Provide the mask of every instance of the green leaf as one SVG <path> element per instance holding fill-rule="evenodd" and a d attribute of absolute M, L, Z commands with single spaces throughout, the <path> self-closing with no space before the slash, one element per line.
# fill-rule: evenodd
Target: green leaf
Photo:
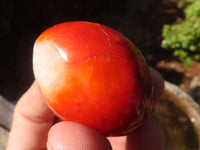
<path fill-rule="evenodd" d="M 190 66 L 189 65 L 192 61 L 193 60 L 200 60 L 200 0 L 182 0 L 180 1 L 181 5 L 185 5 L 184 7 L 184 11 L 186 18 L 182 22 L 178 21 L 174 21 L 176 22 L 176 24 L 168 25 L 164 25 L 162 31 L 163 40 L 160 47 L 175 51 L 173 52 L 174 56 L 178 56 L 179 60 L 186 66 Z"/>

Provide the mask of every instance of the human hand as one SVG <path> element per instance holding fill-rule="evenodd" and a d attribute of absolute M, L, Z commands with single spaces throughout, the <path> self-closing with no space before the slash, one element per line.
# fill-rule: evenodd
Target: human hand
<path fill-rule="evenodd" d="M 55 116 L 46 104 L 43 99 L 35 82 L 34 82 L 27 92 L 21 97 L 15 108 L 13 122 L 7 146 L 7 150 L 46 150 L 46 144 L 49 150 L 115 150 L 157 150 L 162 150 L 164 145 L 164 136 L 160 128 L 151 120 L 147 120 L 142 126 L 137 129 L 131 134 L 127 136 L 115 137 L 111 137 L 107 138 L 97 131 L 93 129 L 75 122 L 66 121 L 62 121 L 58 123 L 54 124 Z M 159 73 L 153 69 L 150 69 L 154 88 L 153 100 L 156 102 L 159 98 L 163 92 L 164 86 L 163 80 Z"/>

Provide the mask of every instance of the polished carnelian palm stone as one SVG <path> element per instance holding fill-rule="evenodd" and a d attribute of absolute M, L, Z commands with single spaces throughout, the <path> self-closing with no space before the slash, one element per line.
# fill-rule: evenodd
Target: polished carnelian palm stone
<path fill-rule="evenodd" d="M 41 34 L 36 41 L 34 46 L 33 63 L 35 77 L 41 92 L 50 108 L 63 120 L 78 122 L 91 127 L 101 132 L 106 135 L 123 135 L 128 133 L 141 124 L 148 115 L 152 108 L 151 93 L 152 95 L 152 86 L 151 79 L 148 67 L 143 57 L 135 45 L 120 33 L 106 26 L 94 23 L 79 21 L 69 22 L 56 25 L 48 29 Z"/>

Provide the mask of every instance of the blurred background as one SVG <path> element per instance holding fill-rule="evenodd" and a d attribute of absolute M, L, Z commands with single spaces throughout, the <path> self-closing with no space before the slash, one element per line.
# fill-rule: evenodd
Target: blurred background
<path fill-rule="evenodd" d="M 83 20 L 100 23 L 112 27 L 125 35 L 142 51 L 149 65 L 159 70 L 166 80 L 170 81 L 176 84 L 188 92 L 189 90 L 191 82 L 195 77 L 199 75 L 200 66 L 198 61 L 192 62 L 192 66 L 189 70 L 184 67 L 183 63 L 178 60 L 176 56 L 173 55 L 173 51 L 160 47 L 163 39 L 162 31 L 165 24 L 172 24 L 178 20 L 184 19 L 185 15 L 183 10 L 185 6 L 179 4 L 179 0 L 142 0 L 138 1 L 130 0 L 89 0 L 85 1 L 79 0 L 28 0 L 0 0 L 0 80 L 0 94 L 7 98 L 10 101 L 15 102 L 28 87 L 30 86 L 34 79 L 32 68 L 32 52 L 34 43 L 37 37 L 46 29 L 56 24 L 69 21 Z"/>

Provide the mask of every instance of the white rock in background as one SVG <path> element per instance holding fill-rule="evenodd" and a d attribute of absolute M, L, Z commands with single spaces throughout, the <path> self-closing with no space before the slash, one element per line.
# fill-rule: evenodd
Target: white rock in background
<path fill-rule="evenodd" d="M 5 150 L 6 149 L 6 145 L 9 133 L 8 131 L 1 127 L 0 128 L 0 150 Z"/>
<path fill-rule="evenodd" d="M 200 87 L 200 76 L 194 76 L 192 80 L 191 81 L 190 85 L 190 89 L 194 89 L 195 88 Z"/>
<path fill-rule="evenodd" d="M 13 115 L 14 105 L 7 100 L 3 97 L 0 94 L 0 150 L 4 150 L 6 149 L 6 145 L 9 133 L 9 130 L 11 126 Z"/>

